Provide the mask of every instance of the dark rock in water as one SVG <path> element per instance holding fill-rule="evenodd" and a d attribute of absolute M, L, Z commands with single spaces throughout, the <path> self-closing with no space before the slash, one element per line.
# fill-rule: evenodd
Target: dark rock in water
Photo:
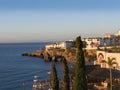
<path fill-rule="evenodd" d="M 43 53 L 40 53 L 40 57 L 43 58 L 44 58 L 44 57 Z"/>
<path fill-rule="evenodd" d="M 28 56 L 28 53 L 23 53 L 22 56 Z"/>

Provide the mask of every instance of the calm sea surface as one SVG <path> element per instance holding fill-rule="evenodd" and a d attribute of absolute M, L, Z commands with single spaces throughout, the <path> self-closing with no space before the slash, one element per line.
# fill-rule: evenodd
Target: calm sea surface
<path fill-rule="evenodd" d="M 22 53 L 27 52 L 35 51 L 39 49 L 42 49 L 46 43 L 16 43 L 18 44 L 12 43 L 14 44 L 0 44 L 0 90 L 32 90 L 33 80 L 35 75 L 39 76 L 39 80 L 48 79 L 47 71 L 51 71 L 51 62 L 44 62 L 42 59 L 33 57 L 21 56 Z M 61 65 L 60 63 L 56 63 L 57 70 L 59 75 L 61 74 Z M 25 87 L 22 86 L 23 82 L 25 83 Z"/>

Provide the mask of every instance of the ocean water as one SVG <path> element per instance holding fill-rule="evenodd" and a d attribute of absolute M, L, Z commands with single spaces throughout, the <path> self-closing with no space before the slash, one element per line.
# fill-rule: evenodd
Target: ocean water
<path fill-rule="evenodd" d="M 34 57 L 21 56 L 22 53 L 26 52 L 30 52 L 35 51 L 44 47 L 46 43 L 13 43 L 9 44 L 0 44 L 0 90 L 32 90 L 32 88 L 34 77 L 35 75 L 39 76 L 38 79 L 41 80 L 48 79 L 48 77 L 47 72 L 51 71 L 51 66 L 52 62 L 44 62 L 43 59 Z M 56 63 L 56 67 L 58 72 L 59 77 L 61 74 L 61 63 Z M 24 87 L 23 84 L 23 83 L 25 83 Z"/>

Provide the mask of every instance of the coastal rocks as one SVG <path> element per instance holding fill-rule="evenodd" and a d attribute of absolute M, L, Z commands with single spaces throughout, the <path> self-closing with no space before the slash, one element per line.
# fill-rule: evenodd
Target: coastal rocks
<path fill-rule="evenodd" d="M 22 56 L 29 56 L 28 53 L 23 53 Z"/>
<path fill-rule="evenodd" d="M 43 50 L 38 50 L 34 52 L 24 53 L 23 52 L 22 56 L 29 56 L 36 57 L 44 59 L 44 61 L 48 62 L 49 61 L 62 61 L 63 57 L 64 58 L 68 61 L 73 62 L 76 60 L 76 49 L 74 48 L 70 48 L 66 49 L 57 49 Z M 97 52 L 94 52 L 96 51 L 91 50 L 87 51 L 85 52 L 87 52 L 91 55 L 92 55 Z M 90 58 L 88 56 L 87 58 L 88 54 L 85 58 L 87 62 L 88 59 Z"/>
<path fill-rule="evenodd" d="M 50 61 L 62 61 L 63 58 L 67 58 L 65 59 L 70 60 L 72 59 L 73 61 L 73 58 L 70 58 L 75 56 L 72 56 L 71 52 L 69 55 L 69 52 L 65 50 L 61 49 L 53 49 L 51 50 L 46 51 L 44 50 L 38 50 L 35 52 L 23 53 L 22 56 L 26 56 L 39 57 L 45 59 L 43 60 L 47 62 Z"/>
<path fill-rule="evenodd" d="M 65 57 L 63 56 L 61 56 L 63 55 L 55 51 L 52 52 L 52 51 L 49 52 L 48 50 L 47 52 L 42 50 L 38 50 L 40 51 L 26 53 L 23 53 L 22 56 L 27 56 L 36 57 L 43 58 L 45 62 L 52 61 L 63 61 L 61 60 Z M 56 53 L 57 53 L 57 54 L 56 55 Z"/>
<path fill-rule="evenodd" d="M 58 61 L 58 62 L 62 61 L 64 57 L 62 56 L 53 56 L 52 59 L 52 61 Z"/>
<path fill-rule="evenodd" d="M 47 61 L 51 61 L 51 56 L 46 52 L 44 52 L 43 57 L 44 60 Z"/>
<path fill-rule="evenodd" d="M 34 52 L 23 53 L 22 56 L 27 56 L 38 57 L 43 58 L 44 57 L 43 52 L 43 50 L 36 50 L 38 51 Z"/>

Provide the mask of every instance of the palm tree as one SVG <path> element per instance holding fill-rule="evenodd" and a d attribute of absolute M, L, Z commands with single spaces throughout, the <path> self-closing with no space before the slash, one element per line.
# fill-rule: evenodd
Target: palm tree
<path fill-rule="evenodd" d="M 116 62 L 116 58 L 112 58 L 108 57 L 108 61 L 104 60 L 102 60 L 102 63 L 106 63 L 108 66 L 110 70 L 110 78 L 111 88 L 110 86 L 111 89 L 109 90 L 112 90 L 112 71 L 113 65 L 117 65 L 119 63 Z"/>

